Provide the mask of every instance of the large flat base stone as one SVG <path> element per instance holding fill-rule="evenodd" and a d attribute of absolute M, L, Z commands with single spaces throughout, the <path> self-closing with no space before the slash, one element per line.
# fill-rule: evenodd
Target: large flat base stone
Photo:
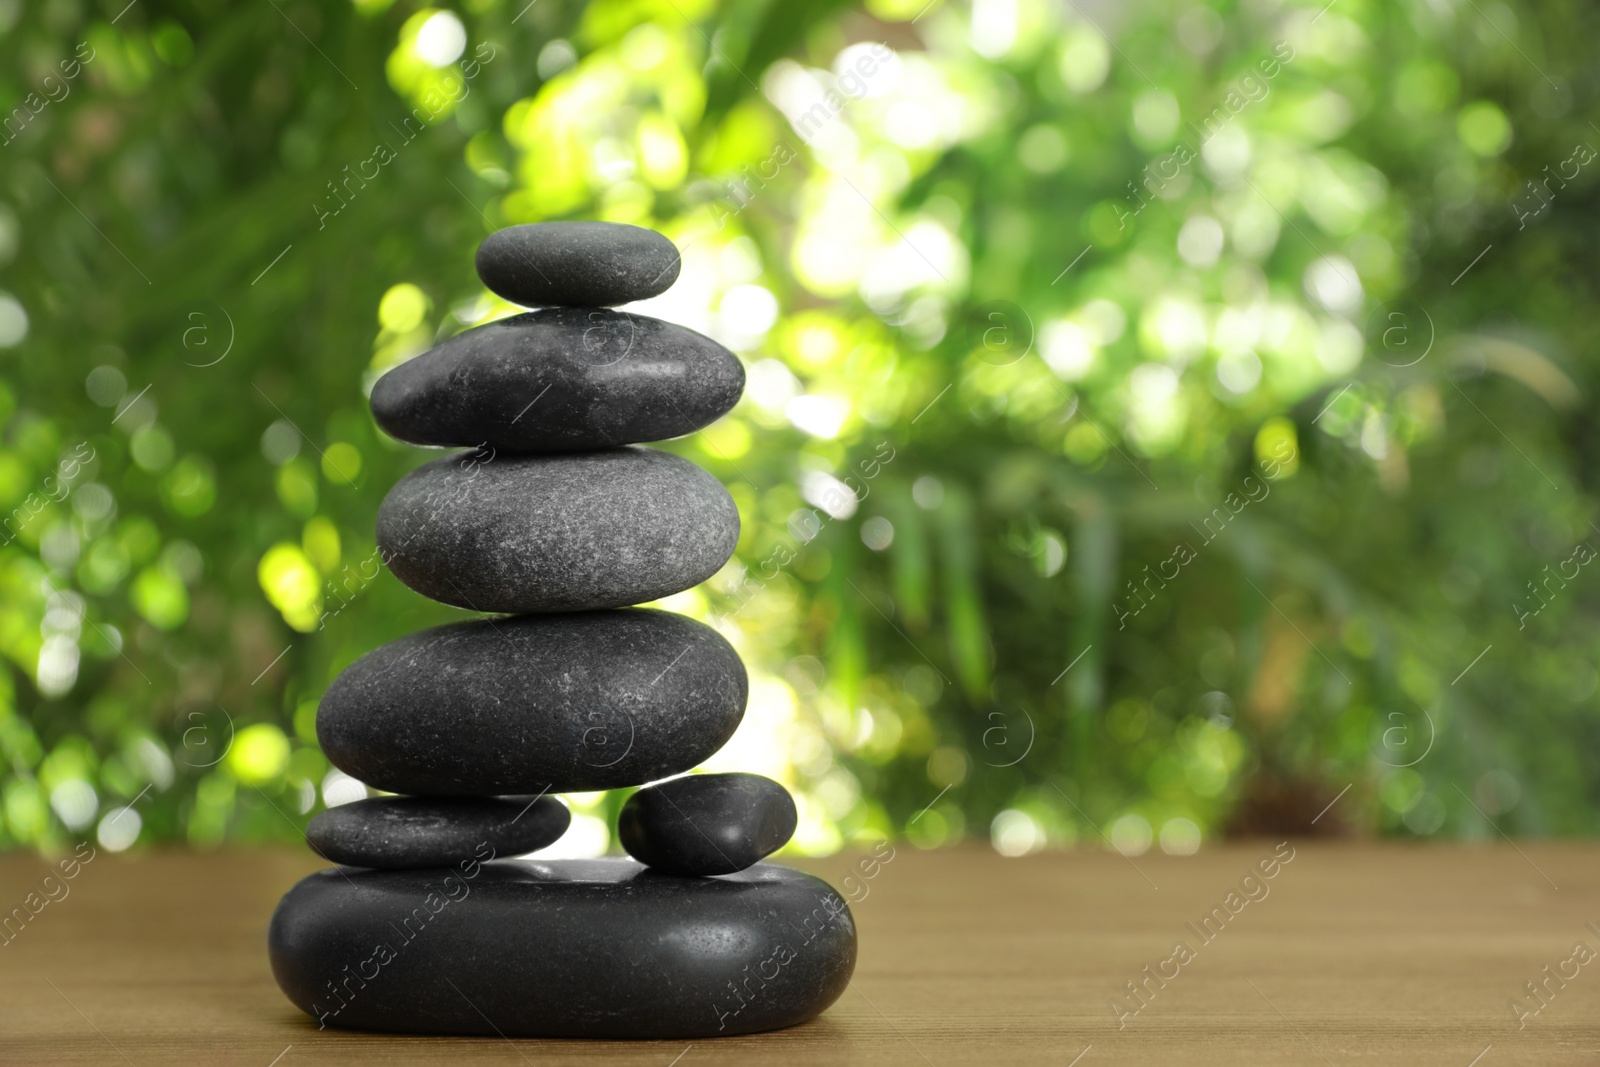
<path fill-rule="evenodd" d="M 270 924 L 269 944 L 273 974 L 290 1000 L 324 1026 L 425 1034 L 668 1039 L 724 1036 L 787 1027 L 816 1016 L 841 996 L 854 969 L 857 931 L 845 900 L 822 880 L 785 867 L 762 863 L 733 875 L 701 879 L 661 874 L 627 859 L 466 862 L 455 868 L 378 871 L 334 867 L 308 876 L 283 896 Z"/>

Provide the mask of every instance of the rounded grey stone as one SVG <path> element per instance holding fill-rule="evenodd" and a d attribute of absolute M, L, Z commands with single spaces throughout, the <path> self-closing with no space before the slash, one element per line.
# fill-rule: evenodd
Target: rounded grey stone
<path fill-rule="evenodd" d="M 636 785 L 685 772 L 718 751 L 738 727 L 748 698 L 748 676 L 736 652 L 716 630 L 680 615 L 648 609 L 478 620 L 420 631 L 382 646 L 348 666 L 324 693 L 317 715 L 317 736 L 328 759 L 343 772 L 384 791 L 409 794 L 473 796 L 590 791 Z"/>
<path fill-rule="evenodd" d="M 730 559 L 740 532 L 739 512 L 723 486 L 704 469 L 668 453 L 632 446 L 613 450 L 545 456 L 459 453 L 425 464 L 398 482 L 385 497 L 378 514 L 377 537 L 381 557 L 396 576 L 417 592 L 447 604 L 483 612 L 565 612 L 633 605 L 681 591 L 708 579 Z"/>
<path fill-rule="evenodd" d="M 268 929 L 272 973 L 289 1000 L 323 1026 L 405 1033 L 529 1037 L 693 1039 L 749 1033 L 794 1025 L 820 1014 L 846 990 L 856 960 L 857 934 L 847 903 L 818 878 L 766 863 L 726 879 L 685 879 L 655 872 L 626 859 L 542 861 L 536 859 L 465 865 L 454 871 L 318 871 L 299 882 L 281 899 Z"/>
<path fill-rule="evenodd" d="M 755 773 L 694 774 L 641 789 L 627 800 L 618 816 L 619 841 L 630 855 L 653 868 L 680 875 L 723 875 L 746 869 L 788 842 L 797 825 L 797 811 L 790 794 L 780 783 Z"/>
<path fill-rule="evenodd" d="M 664 292 L 676 281 L 682 264 L 677 249 L 667 237 L 652 230 L 626 224 L 594 221 L 571 221 L 517 225 L 494 232 L 481 243 L 474 258 L 478 275 L 488 288 L 512 303 L 528 306 L 608 307 L 648 298 Z"/>
<path fill-rule="evenodd" d="M 666 439 L 694 432 L 721 417 L 737 403 L 745 384 L 744 366 L 732 352 L 696 332 L 646 316 L 595 309 L 558 308 L 514 316 L 461 333 L 385 374 L 372 389 L 371 407 L 378 424 L 394 438 L 421 445 L 485 446 L 504 451 L 543 452 L 584 450 Z"/>
<path fill-rule="evenodd" d="M 452 866 L 463 861 L 523 855 L 552 845 L 566 832 L 572 816 L 564 804 L 552 797 L 393 797 L 367 798 L 327 809 L 311 819 L 305 836 L 311 849 L 331 862 L 360 867 L 384 869 Z"/>

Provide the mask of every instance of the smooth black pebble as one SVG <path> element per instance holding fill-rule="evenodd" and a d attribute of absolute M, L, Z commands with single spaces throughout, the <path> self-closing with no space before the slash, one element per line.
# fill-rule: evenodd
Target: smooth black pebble
<path fill-rule="evenodd" d="M 711 577 L 731 556 L 739 536 L 739 512 L 725 488 L 711 474 L 679 456 L 636 446 L 601 451 L 540 456 L 464 452 L 449 455 L 412 471 L 390 490 L 379 509 L 376 534 L 381 558 L 398 578 L 417 592 L 446 604 L 482 612 L 569 612 L 640 604 L 689 588 Z"/>
<path fill-rule="evenodd" d="M 527 313 L 468 330 L 387 372 L 374 386 L 370 401 L 375 420 L 389 435 L 414 444 L 493 448 L 514 453 L 588 450 L 667 439 L 694 432 L 721 417 L 737 403 L 745 384 L 744 366 L 732 352 L 698 333 L 649 317 L 605 310 L 563 308 Z"/>
<path fill-rule="evenodd" d="M 685 879 L 655 872 L 624 859 L 550 861 L 524 860 L 465 865 L 458 871 L 320 871 L 300 881 L 279 903 L 268 932 L 271 963 L 277 982 L 293 1003 L 323 1025 L 377 1031 L 488 1036 L 689 1039 L 749 1033 L 793 1025 L 818 1015 L 844 992 L 855 965 L 857 936 L 847 903 L 831 886 L 811 876 L 778 865 L 758 864 L 736 879 Z"/>
<path fill-rule="evenodd" d="M 607 307 L 644 299 L 663 293 L 676 281 L 682 266 L 678 250 L 668 238 L 653 230 L 620 223 L 589 221 L 570 221 L 518 225 L 499 230 L 483 240 L 476 253 L 475 264 L 480 278 L 489 289 L 512 303 L 530 307 Z"/>
<path fill-rule="evenodd" d="M 795 831 L 798 816 L 792 797 L 781 784 L 758 774 L 738 772 L 691 775 L 638 790 L 625 803 L 618 818 L 619 841 L 630 855 L 655 869 L 679 875 L 723 875 L 747 869 L 786 843 Z"/>
<path fill-rule="evenodd" d="M 472 796 L 589 791 L 635 785 L 685 772 L 715 753 L 733 734 L 744 714 L 749 684 L 740 656 L 715 629 L 681 615 L 648 609 L 477 620 L 415 632 L 370 652 L 345 669 L 325 691 L 315 722 L 323 751 L 338 769 L 381 790 L 403 794 Z"/>
<path fill-rule="evenodd" d="M 398 796 L 364 799 L 324 810 L 310 821 L 305 837 L 314 852 L 333 862 L 351 866 L 382 869 L 452 866 L 463 861 L 524 855 L 554 844 L 570 825 L 570 811 L 554 797 L 427 798 Z"/>

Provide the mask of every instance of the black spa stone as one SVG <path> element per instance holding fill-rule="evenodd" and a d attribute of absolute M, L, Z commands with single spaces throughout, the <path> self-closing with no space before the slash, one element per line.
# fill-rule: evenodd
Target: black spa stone
<path fill-rule="evenodd" d="M 673 454 L 632 446 L 604 451 L 541 456 L 457 452 L 414 470 L 392 488 L 381 505 L 376 528 L 380 555 L 395 575 L 418 593 L 454 606 L 485 612 L 568 612 L 639 604 L 686 589 L 707 579 L 729 560 L 740 532 L 739 513 L 725 488 L 708 472 Z"/>
<path fill-rule="evenodd" d="M 292 887 L 278 905 L 269 930 L 269 954 L 277 982 L 294 1004 L 324 1026 L 408 1033 L 529 1037 L 696 1039 L 776 1029 L 811 1019 L 833 1003 L 846 988 L 856 957 L 856 930 L 846 902 L 825 882 L 785 867 L 763 864 L 729 879 L 685 879 L 654 872 L 625 859 L 548 861 L 524 860 L 465 865 L 453 871 L 318 871 Z"/>
<path fill-rule="evenodd" d="M 552 796 L 463 798 L 389 797 L 365 799 L 327 809 L 311 819 L 305 837 L 314 852 L 335 863 L 368 868 L 389 869 L 452 866 L 460 862 L 522 855 L 553 845 L 567 830 L 571 816 L 566 806 Z"/>
<path fill-rule="evenodd" d="M 729 350 L 696 332 L 649 317 L 603 310 L 559 308 L 519 315 L 464 332 L 386 373 L 372 390 L 371 406 L 378 424 L 393 437 L 419 445 L 482 446 L 515 453 L 586 450 L 665 439 L 691 433 L 723 416 L 738 401 L 746 381 L 743 365 Z"/>
<path fill-rule="evenodd" d="M 618 817 L 619 840 L 630 855 L 655 869 L 679 875 L 723 875 L 747 869 L 788 841 L 797 826 L 797 810 L 786 788 L 761 774 L 735 773 L 690 775 L 639 790 L 626 801 Z"/>
<path fill-rule="evenodd" d="M 744 713 L 749 686 L 743 663 L 725 639 L 708 626 L 675 614 L 646 608 L 480 620 L 420 631 L 379 647 L 343 670 L 324 694 L 317 715 L 317 734 L 324 752 L 337 768 L 381 790 L 403 794 L 472 796 L 590 791 L 634 785 L 683 773 L 715 753 L 734 732 Z"/>
<path fill-rule="evenodd" d="M 590 221 L 575 221 L 518 225 L 495 232 L 483 241 L 476 253 L 476 269 L 485 286 L 507 300 L 525 306 L 609 307 L 661 294 L 677 280 L 681 265 L 678 250 L 668 238 L 654 231 L 626 224 Z"/>

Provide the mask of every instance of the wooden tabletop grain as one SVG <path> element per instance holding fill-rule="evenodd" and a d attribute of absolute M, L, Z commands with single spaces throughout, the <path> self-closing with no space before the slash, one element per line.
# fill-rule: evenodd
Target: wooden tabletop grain
<path fill-rule="evenodd" d="M 846 995 L 816 1022 L 768 1035 L 692 1042 L 604 1042 L 415 1038 L 319 1030 L 279 994 L 267 965 L 264 930 L 278 896 L 319 862 L 295 851 L 97 855 L 67 880 L 32 855 L 0 858 L 0 908 L 37 907 L 26 925 L 6 927 L 0 950 L 0 1063 L 135 1064 L 205 1063 L 287 1067 L 308 1063 L 625 1064 L 658 1067 L 722 1064 L 1205 1064 L 1437 1064 L 1452 1067 L 1600 1063 L 1600 848 L 1588 845 L 1419 846 L 1261 841 L 1211 848 L 1186 858 L 1079 851 L 1005 859 L 980 846 L 926 853 L 903 844 L 877 866 L 850 855 L 799 864 L 847 891 L 861 932 L 859 965 Z"/>

